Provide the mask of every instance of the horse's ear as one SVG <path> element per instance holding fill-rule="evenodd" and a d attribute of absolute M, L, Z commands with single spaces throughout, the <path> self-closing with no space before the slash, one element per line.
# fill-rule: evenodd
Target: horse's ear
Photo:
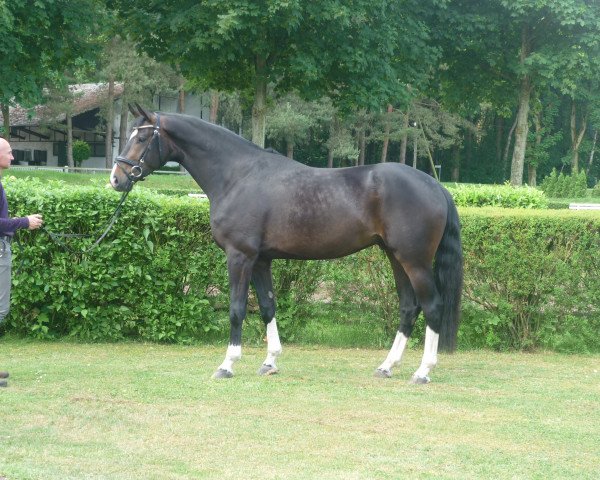
<path fill-rule="evenodd" d="M 135 110 L 131 103 L 128 103 L 128 108 L 131 113 L 131 114 L 135 117 L 141 116 L 140 115 L 139 111 Z"/>
<path fill-rule="evenodd" d="M 136 102 L 135 105 L 138 109 L 140 115 L 142 116 L 151 123 L 155 123 L 156 119 L 156 117 L 154 113 L 150 112 L 148 112 L 141 106 Z"/>

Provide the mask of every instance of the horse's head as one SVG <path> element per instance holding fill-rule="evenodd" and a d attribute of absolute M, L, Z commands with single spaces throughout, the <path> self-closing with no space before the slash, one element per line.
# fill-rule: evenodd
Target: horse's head
<path fill-rule="evenodd" d="M 136 103 L 137 111 L 130 105 L 130 111 L 137 117 L 132 126 L 129 139 L 123 150 L 113 163 L 113 167 L 110 177 L 110 182 L 113 188 L 118 191 L 130 191 L 135 182 L 143 180 L 157 169 L 162 167 L 169 159 L 169 153 L 165 139 L 161 137 L 161 119 L 158 113 L 147 112 Z"/>

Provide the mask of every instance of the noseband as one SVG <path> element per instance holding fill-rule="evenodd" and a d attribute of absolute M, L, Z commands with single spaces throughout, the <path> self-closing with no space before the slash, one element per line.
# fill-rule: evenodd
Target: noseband
<path fill-rule="evenodd" d="M 154 130 L 152 138 L 146 145 L 139 160 L 137 162 L 122 156 L 117 156 L 114 161 L 113 164 L 118 166 L 128 178 L 131 187 L 136 181 L 142 181 L 153 171 L 146 167 L 146 172 L 144 172 L 145 158 L 153 144 L 157 142 L 158 146 L 159 164 L 162 162 L 162 143 L 160 139 L 160 117 L 158 113 L 155 113 L 156 117 L 156 124 L 152 126 L 150 125 L 136 127 L 133 129 L 138 130 L 144 128 L 153 128 Z M 123 163 L 131 166 L 129 173 L 124 169 L 122 165 Z"/>

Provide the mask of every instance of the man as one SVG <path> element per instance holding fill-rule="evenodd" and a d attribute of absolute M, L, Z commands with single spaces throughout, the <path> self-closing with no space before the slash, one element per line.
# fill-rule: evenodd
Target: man
<path fill-rule="evenodd" d="M 0 181 L 0 327 L 9 311 L 10 307 L 11 275 L 11 241 L 14 234 L 17 229 L 27 228 L 31 231 L 42 226 L 43 221 L 41 214 L 35 214 L 25 217 L 13 218 L 9 218 L 8 213 L 8 206 L 5 192 Z M 12 160 L 14 159 L 10 145 L 5 139 L 0 138 L 0 174 L 5 170 L 9 168 Z M 8 372 L 0 371 L 0 387 L 7 387 Z"/>

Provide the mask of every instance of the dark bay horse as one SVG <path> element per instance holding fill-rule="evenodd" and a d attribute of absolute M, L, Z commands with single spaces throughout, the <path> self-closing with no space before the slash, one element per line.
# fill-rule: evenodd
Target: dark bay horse
<path fill-rule="evenodd" d="M 190 116 L 147 112 L 137 104 L 136 118 L 128 143 L 115 161 L 110 180 L 114 189 L 124 192 L 168 161 L 175 161 L 183 165 L 210 199 L 210 222 L 214 240 L 226 252 L 230 287 L 230 339 L 225 359 L 212 377 L 225 378 L 233 376 L 233 363 L 241 358 L 242 323 L 245 317 L 250 282 L 255 287 L 267 333 L 268 353 L 259 374 L 277 373 L 276 361 L 282 350 L 276 323 L 271 264 L 273 259 L 331 259 L 348 255 L 376 244 L 384 250 L 391 264 L 400 301 L 400 323 L 394 343 L 386 359 L 376 370 L 376 376 L 390 377 L 394 366 L 400 361 L 418 315 L 422 310 L 427 321 L 423 361 L 411 379 L 416 383 L 429 383 L 429 373 L 436 364 L 438 347 L 451 351 L 455 346 L 458 327 L 463 270 L 459 220 L 456 208 L 448 192 L 429 175 L 404 165 L 389 163 L 349 168 L 331 169 L 312 168 L 257 146 L 223 128 Z"/>

